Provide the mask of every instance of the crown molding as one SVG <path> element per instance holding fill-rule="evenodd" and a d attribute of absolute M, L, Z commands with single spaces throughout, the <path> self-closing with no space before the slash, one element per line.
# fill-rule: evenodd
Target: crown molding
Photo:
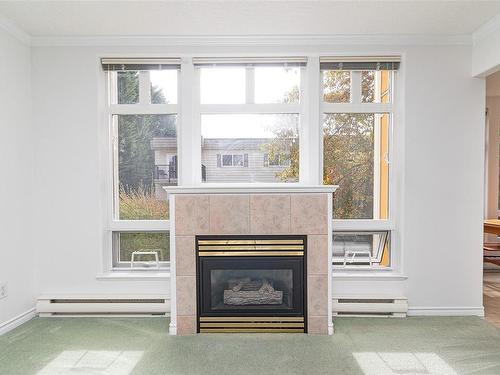
<path fill-rule="evenodd" d="M 488 37 L 493 34 L 500 32 L 500 13 L 481 26 L 472 33 L 472 41 L 474 45 L 480 42 Z"/>
<path fill-rule="evenodd" d="M 0 13 L 0 28 L 4 30 L 19 41 L 24 44 L 29 46 L 31 43 L 31 36 L 19 27 L 13 22 L 2 15 Z"/>
<path fill-rule="evenodd" d="M 194 46 L 232 46 L 236 47 L 247 46 L 273 46 L 322 45 L 326 46 L 337 45 L 464 45 L 472 45 L 471 35 L 427 35 L 399 34 L 339 35 L 322 35 L 257 35 L 199 36 L 195 35 L 191 36 L 37 36 L 31 38 L 31 45 L 39 47 L 98 46 Z"/>

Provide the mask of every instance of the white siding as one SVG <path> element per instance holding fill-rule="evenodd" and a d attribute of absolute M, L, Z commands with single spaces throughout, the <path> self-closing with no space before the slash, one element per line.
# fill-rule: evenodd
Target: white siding
<path fill-rule="evenodd" d="M 206 168 L 206 182 L 282 182 L 276 175 L 287 167 L 272 166 L 268 167 L 264 167 L 264 153 L 253 150 L 240 150 L 228 152 L 213 150 L 202 150 L 202 163 Z M 231 167 L 223 166 L 217 167 L 217 154 L 232 154 L 248 154 L 248 167 L 235 166 Z"/>

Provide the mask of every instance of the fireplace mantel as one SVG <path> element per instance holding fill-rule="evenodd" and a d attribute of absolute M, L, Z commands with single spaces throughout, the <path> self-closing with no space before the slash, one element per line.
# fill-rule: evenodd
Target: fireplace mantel
<path fill-rule="evenodd" d="M 210 183 L 197 186 L 165 186 L 164 188 L 168 194 L 229 194 L 274 193 L 284 194 L 291 193 L 334 193 L 337 189 L 339 185 L 311 185 L 289 184 L 257 184 L 253 185 L 243 184 L 216 184 Z"/>

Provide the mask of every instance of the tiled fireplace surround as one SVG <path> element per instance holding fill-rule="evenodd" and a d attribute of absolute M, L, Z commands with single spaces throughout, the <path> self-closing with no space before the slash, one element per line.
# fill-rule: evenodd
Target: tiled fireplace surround
<path fill-rule="evenodd" d="M 166 189 L 169 194 L 171 230 L 171 314 L 170 333 L 180 335 L 196 334 L 196 272 L 195 235 L 221 235 L 234 234 L 269 235 L 284 234 L 307 235 L 307 318 L 309 334 L 333 334 L 331 306 L 331 250 L 331 235 L 331 223 L 332 197 L 335 187 L 313 186 L 307 187 L 284 189 L 269 188 L 265 189 L 192 188 L 172 187 Z"/>

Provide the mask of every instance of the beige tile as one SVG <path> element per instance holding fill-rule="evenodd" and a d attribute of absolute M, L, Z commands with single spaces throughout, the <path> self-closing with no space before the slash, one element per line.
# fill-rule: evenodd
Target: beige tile
<path fill-rule="evenodd" d="M 328 226 L 327 201 L 328 195 L 323 193 L 319 194 L 291 194 L 291 232 L 295 234 L 327 234 L 328 230 Z"/>
<path fill-rule="evenodd" d="M 273 194 L 263 195 L 250 195 L 250 232 L 254 234 L 286 234 L 290 233 L 290 195 Z"/>
<path fill-rule="evenodd" d="M 192 335 L 197 333 L 196 326 L 196 317 L 194 316 L 178 316 L 177 319 L 177 335 Z"/>
<path fill-rule="evenodd" d="M 209 230 L 209 197 L 205 195 L 177 195 L 175 199 L 175 225 L 176 235 L 185 235 L 206 234 Z"/>
<path fill-rule="evenodd" d="M 176 281 L 176 286 L 177 314 L 179 315 L 196 315 L 196 276 L 177 276 Z"/>
<path fill-rule="evenodd" d="M 249 233 L 249 197 L 248 193 L 243 195 L 210 195 L 210 234 L 245 234 Z"/>
<path fill-rule="evenodd" d="M 308 314 L 311 316 L 320 316 L 327 315 L 328 297 L 328 275 L 310 275 L 307 280 L 308 284 L 307 287 L 308 309 Z"/>
<path fill-rule="evenodd" d="M 176 272 L 178 276 L 196 276 L 196 269 L 195 244 L 195 236 L 176 236 Z"/>
<path fill-rule="evenodd" d="M 309 275 L 314 274 L 328 274 L 328 235 L 307 235 L 307 269 Z"/>
<path fill-rule="evenodd" d="M 309 316 L 308 321 L 308 333 L 310 334 L 327 335 L 328 333 L 328 320 L 327 316 Z"/>

